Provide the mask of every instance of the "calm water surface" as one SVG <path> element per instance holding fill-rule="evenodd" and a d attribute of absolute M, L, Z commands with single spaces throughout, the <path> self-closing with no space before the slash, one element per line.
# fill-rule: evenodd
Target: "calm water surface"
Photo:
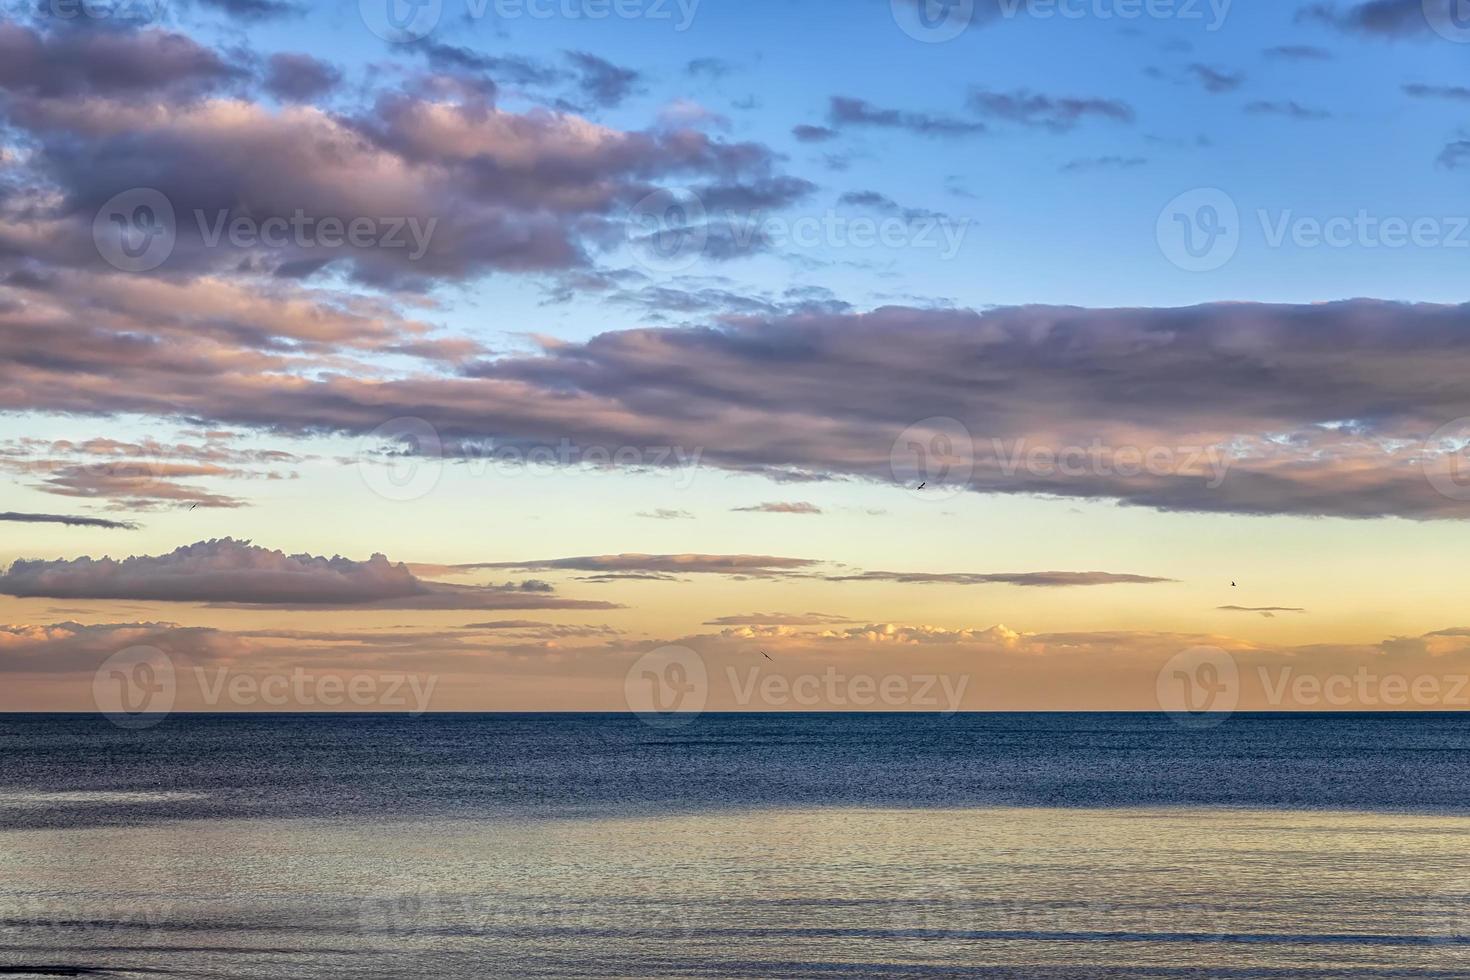
<path fill-rule="evenodd" d="M 117 975 L 239 978 L 581 976 L 1470 977 L 1470 719 L 1456 716 L 1237 716 L 1219 728 L 1188 732 L 1162 717 L 1138 715 L 817 715 L 703 716 L 682 729 L 655 729 L 627 716 L 177 717 L 138 733 L 89 717 L 0 716 L 0 969 L 69 964 Z"/>

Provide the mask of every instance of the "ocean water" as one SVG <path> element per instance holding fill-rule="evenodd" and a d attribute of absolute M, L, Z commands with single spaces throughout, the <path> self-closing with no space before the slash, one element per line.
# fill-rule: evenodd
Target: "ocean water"
<path fill-rule="evenodd" d="M 1185 730 L 1163 716 L 1117 714 L 848 715 L 706 715 L 668 729 L 617 715 L 177 716 L 138 732 L 89 716 L 0 716 L 0 975 L 35 975 L 40 966 L 122 977 L 314 978 L 995 976 L 1000 977 L 1470 977 L 1470 715 L 1236 715 L 1217 728 Z"/>

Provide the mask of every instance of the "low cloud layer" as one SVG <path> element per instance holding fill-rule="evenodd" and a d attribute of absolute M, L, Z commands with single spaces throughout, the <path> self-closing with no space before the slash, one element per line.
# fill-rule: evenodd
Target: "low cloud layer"
<path fill-rule="evenodd" d="M 122 600 L 257 605 L 292 608 L 457 609 L 543 609 L 616 608 L 607 602 L 563 599 L 539 589 L 445 585 L 421 580 L 402 563 L 393 563 L 379 553 L 362 562 L 338 556 L 289 555 L 228 537 L 183 546 L 165 555 L 44 560 L 17 560 L 0 577 L 0 593 L 21 598 L 41 597 L 77 600 Z"/>

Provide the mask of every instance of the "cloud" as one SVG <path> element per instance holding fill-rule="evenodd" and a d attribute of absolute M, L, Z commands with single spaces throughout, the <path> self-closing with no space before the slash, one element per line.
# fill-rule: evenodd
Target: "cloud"
<path fill-rule="evenodd" d="M 1109 169 L 1131 169 L 1148 164 L 1147 158 L 1141 157 L 1124 157 L 1116 155 L 1105 155 L 1096 157 L 1072 159 L 1058 169 L 1062 172 L 1073 173 Z"/>
<path fill-rule="evenodd" d="M 583 571 L 603 573 L 714 574 L 759 577 L 788 574 L 820 564 L 817 560 L 755 555 L 659 554 L 620 554 L 509 562 L 485 562 L 448 565 L 410 564 L 408 568 L 420 574 L 450 574 L 493 569 L 512 569 L 532 571 Z"/>
<path fill-rule="evenodd" d="M 1264 50 L 1263 55 L 1270 59 L 1292 61 L 1321 61 L 1330 60 L 1334 57 L 1329 50 L 1316 46 L 1297 44 L 1270 47 Z"/>
<path fill-rule="evenodd" d="M 1213 67 L 1198 63 L 1188 65 L 1188 70 L 1203 87 L 1208 92 L 1218 94 L 1235 90 L 1240 87 L 1244 80 L 1243 74 Z"/>
<path fill-rule="evenodd" d="M 1224 605 L 1216 608 L 1221 611 L 1252 613 L 1258 614 L 1265 618 L 1274 618 L 1275 613 L 1305 613 L 1306 609 L 1297 607 L 1283 607 L 1275 606 L 1253 607 L 1234 605 Z"/>
<path fill-rule="evenodd" d="M 567 52 L 566 56 L 580 74 L 579 85 L 582 93 L 596 105 L 603 108 L 614 108 L 622 104 L 635 90 L 642 77 L 638 71 L 615 65 L 604 59 L 584 51 Z"/>
<path fill-rule="evenodd" d="M 1246 104 L 1243 111 L 1248 114 L 1257 115 L 1276 115 L 1302 121 L 1315 121 L 1330 118 L 1332 114 L 1325 110 L 1305 107 L 1291 99 L 1284 101 L 1253 101 Z"/>
<path fill-rule="evenodd" d="M 1344 7 L 1334 3 L 1315 3 L 1302 8 L 1296 14 L 1297 22 L 1315 22 L 1325 24 L 1344 32 L 1372 37 L 1395 38 L 1426 34 L 1429 26 L 1428 18 L 1433 13 L 1449 18 L 1449 5 L 1456 0 L 1367 0 Z"/>
<path fill-rule="evenodd" d="M 1470 101 L 1470 87 L 1455 85 L 1431 85 L 1420 83 L 1407 83 L 1402 86 L 1402 91 L 1409 96 L 1419 98 L 1438 98 L 1456 101 Z"/>
<path fill-rule="evenodd" d="M 1175 309 L 1026 306 L 979 311 L 891 306 L 865 312 L 819 310 L 725 318 L 713 325 L 608 331 L 583 342 L 550 343 L 541 352 L 474 361 L 456 373 L 312 373 L 312 357 L 243 356 L 191 349 L 188 336 L 135 351 L 136 339 L 94 344 L 96 317 L 47 317 L 0 308 L 0 400 L 0 409 L 106 414 L 125 410 L 288 432 L 368 433 L 396 416 L 424 418 L 451 447 L 494 438 L 496 445 L 664 447 L 638 456 L 672 466 L 698 449 L 700 465 L 784 480 L 855 479 L 902 485 L 910 474 L 893 447 L 934 435 L 918 423 L 951 417 L 965 436 L 952 480 L 975 491 L 1110 500 L 1166 510 L 1371 517 L 1456 518 L 1465 515 L 1465 503 L 1438 491 L 1425 474 L 1448 473 L 1453 449 L 1425 438 L 1470 410 L 1470 306 L 1359 300 L 1304 304 L 1222 303 Z M 157 329 L 130 319 L 131 335 Z"/>
<path fill-rule="evenodd" d="M 807 143 L 816 143 L 825 142 L 835 138 L 838 134 L 836 130 L 828 127 L 806 124 L 800 124 L 793 127 L 791 131 L 793 136 L 800 142 Z"/>
<path fill-rule="evenodd" d="M 986 128 L 983 123 L 927 113 L 878 107 L 863 99 L 841 96 L 832 96 L 829 105 L 829 121 L 834 128 L 862 127 L 903 130 L 921 136 L 948 138 L 967 136 L 985 132 Z"/>
<path fill-rule="evenodd" d="M 334 89 L 341 81 L 341 72 L 333 66 L 326 62 L 304 53 L 277 53 L 270 57 L 264 85 L 267 91 L 279 98 L 290 101 L 305 102 L 319 98 Z"/>
<path fill-rule="evenodd" d="M 968 96 L 971 109 L 984 116 L 1048 129 L 1054 132 L 1063 132 L 1071 129 L 1089 116 L 1124 123 L 1131 123 L 1136 116 L 1132 107 L 1120 100 L 1096 97 L 1050 96 L 1023 89 L 1007 93 L 977 89 Z"/>
<path fill-rule="evenodd" d="M 972 573 L 935 573 L 880 571 L 867 571 L 854 574 L 843 574 L 823 576 L 827 581 L 842 582 L 888 582 L 902 584 L 924 584 L 973 585 L 1002 584 L 1026 587 L 1065 587 L 1122 584 L 1149 584 L 1173 582 L 1173 579 L 1131 574 L 1093 571 L 1083 572 L 1050 571 L 1040 572 Z"/>
<path fill-rule="evenodd" d="M 746 512 L 813 515 L 822 513 L 822 509 L 808 502 L 766 502 L 762 504 L 731 508 L 734 512 Z"/>
<path fill-rule="evenodd" d="M 118 521 L 95 517 L 72 515 L 61 515 L 34 513 L 0 512 L 0 521 L 27 523 L 56 523 L 70 526 L 112 529 L 135 529 L 140 525 L 130 521 Z"/>
<path fill-rule="evenodd" d="M 158 96 L 193 99 L 245 78 L 246 72 L 185 35 L 153 28 L 131 31 L 125 30 L 64 28 L 46 32 L 14 22 L 0 24 L 0 90 L 17 99 Z"/>
<path fill-rule="evenodd" d="M 638 512 L 636 516 L 653 519 L 662 520 L 687 519 L 693 519 L 694 515 L 688 511 L 664 508 L 660 508 L 650 511 Z"/>
<path fill-rule="evenodd" d="M 758 613 L 727 615 L 705 621 L 704 625 L 727 626 L 744 626 L 748 625 L 777 626 L 835 625 L 852 622 L 846 617 L 815 612 L 799 613 Z"/>
<path fill-rule="evenodd" d="M 226 633 L 206 628 L 189 628 L 165 622 L 110 623 L 89 625 L 68 621 L 48 625 L 0 624 L 0 673 L 62 673 L 95 671 L 108 657 L 132 646 L 150 646 L 170 655 L 183 655 L 198 661 L 216 660 L 238 654 L 245 647 L 240 641 Z"/>
<path fill-rule="evenodd" d="M 0 593 L 23 598 L 104 599 L 174 602 L 197 602 L 301 608 L 447 609 L 578 608 L 615 608 L 608 603 L 562 599 L 514 588 L 452 586 L 420 580 L 407 567 L 376 553 L 367 561 L 272 551 L 238 539 L 220 538 L 183 546 L 165 555 L 48 560 L 16 560 L 0 578 Z"/>

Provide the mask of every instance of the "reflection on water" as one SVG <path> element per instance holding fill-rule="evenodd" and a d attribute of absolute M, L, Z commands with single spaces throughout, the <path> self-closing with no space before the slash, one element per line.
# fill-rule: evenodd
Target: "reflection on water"
<path fill-rule="evenodd" d="M 583 976 L 681 976 L 992 975 L 1013 977 L 1180 976 L 1470 976 L 1470 875 L 1459 859 L 1470 842 L 1470 818 L 1457 816 L 1237 810 L 992 808 L 903 810 L 785 808 L 570 819 L 506 818 L 375 823 L 357 820 L 228 820 L 66 829 L 18 829 L 0 833 L 0 964 L 65 963 L 220 978 Z"/>

